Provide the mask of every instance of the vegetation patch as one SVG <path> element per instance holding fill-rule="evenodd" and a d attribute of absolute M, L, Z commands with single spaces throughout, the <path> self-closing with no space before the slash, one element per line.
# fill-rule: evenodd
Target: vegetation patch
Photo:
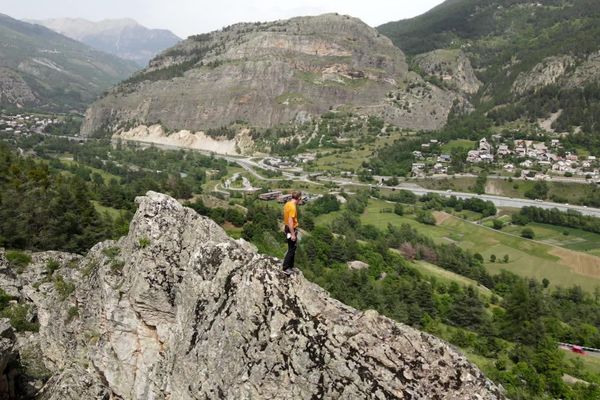
<path fill-rule="evenodd" d="M 15 269 L 19 273 L 23 273 L 26 267 L 31 263 L 32 259 L 30 255 L 20 251 L 12 250 L 6 252 L 6 258 L 8 262 L 10 267 Z"/>

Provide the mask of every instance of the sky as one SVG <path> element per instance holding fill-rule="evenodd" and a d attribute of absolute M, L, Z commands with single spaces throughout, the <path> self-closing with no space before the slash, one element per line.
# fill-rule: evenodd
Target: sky
<path fill-rule="evenodd" d="M 0 0 L 0 13 L 19 19 L 42 19 L 68 17 L 75 18 L 82 18 L 94 21 L 116 18 L 131 18 L 148 27 L 168 29 L 183 38 L 193 34 L 208 32 L 239 22 L 269 21 L 304 15 L 315 15 L 332 12 L 358 17 L 371 26 L 377 26 L 387 22 L 413 17 L 423 13 L 444 1 L 442 0 L 265 0 L 82 0 Z"/>

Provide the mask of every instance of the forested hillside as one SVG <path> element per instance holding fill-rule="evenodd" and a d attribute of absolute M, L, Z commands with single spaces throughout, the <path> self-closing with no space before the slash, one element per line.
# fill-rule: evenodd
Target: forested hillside
<path fill-rule="evenodd" d="M 478 95 L 478 106 L 481 111 L 495 110 L 489 115 L 497 124 L 522 118 L 533 121 L 537 118 L 546 117 L 551 113 L 561 111 L 553 127 L 561 132 L 579 130 L 588 133 L 597 132 L 599 128 L 593 115 L 598 110 L 598 92 L 597 83 L 600 76 L 600 66 L 598 59 L 600 44 L 600 3 L 592 0 L 552 0 L 530 1 L 504 0 L 455 0 L 446 2 L 426 13 L 413 19 L 387 23 L 379 27 L 379 31 L 391 38 L 395 44 L 409 55 L 414 56 L 437 49 L 460 49 L 466 53 L 476 71 L 476 75 L 484 84 Z"/>
<path fill-rule="evenodd" d="M 0 105 L 4 107 L 25 107 L 57 111 L 82 110 L 106 89 L 132 74 L 139 67 L 134 63 L 96 50 L 41 26 L 28 23 L 0 14 L 0 90 Z"/>

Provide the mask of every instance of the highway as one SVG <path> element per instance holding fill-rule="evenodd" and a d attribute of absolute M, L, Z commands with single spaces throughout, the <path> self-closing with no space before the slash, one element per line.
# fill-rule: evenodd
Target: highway
<path fill-rule="evenodd" d="M 528 206 L 533 206 L 546 209 L 551 209 L 556 208 L 561 211 L 573 210 L 579 212 L 584 215 L 588 215 L 596 217 L 600 217 L 600 209 L 582 206 L 570 205 L 545 201 L 517 198 L 511 198 L 502 196 L 468 193 L 463 192 L 434 190 L 422 188 L 415 185 L 401 184 L 397 186 L 389 186 L 354 182 L 349 180 L 337 179 L 333 179 L 325 177 L 319 177 L 318 180 L 334 182 L 339 185 L 344 185 L 361 186 L 375 188 L 384 188 L 392 190 L 406 190 L 418 195 L 423 195 L 429 193 L 436 193 L 442 196 L 447 197 L 454 196 L 462 199 L 477 198 L 494 203 L 498 207 L 503 207 L 520 208 Z"/>
<path fill-rule="evenodd" d="M 521 208 L 527 206 L 533 206 L 546 209 L 551 209 L 555 208 L 561 211 L 573 210 L 585 215 L 600 217 L 600 209 L 596 208 L 543 201 L 527 199 L 505 197 L 501 196 L 450 191 L 445 191 L 426 189 L 410 183 L 402 183 L 396 186 L 389 186 L 378 184 L 373 184 L 358 182 L 346 179 L 323 176 L 319 176 L 317 181 L 334 183 L 340 186 L 356 186 L 374 188 L 383 188 L 393 190 L 407 190 L 418 195 L 423 195 L 429 193 L 436 193 L 442 196 L 447 197 L 454 196 L 462 199 L 477 198 L 494 203 L 498 207 Z M 230 162 L 236 163 L 253 175 L 259 179 L 267 181 L 278 181 L 282 179 L 287 179 L 300 182 L 307 182 L 319 185 L 319 183 L 309 180 L 307 174 L 297 176 L 288 172 L 282 171 L 282 177 L 268 178 L 260 175 L 255 169 L 266 169 L 274 171 L 281 171 L 278 169 L 260 162 L 252 161 L 251 157 L 227 155 L 223 155 L 201 150 L 193 149 L 186 149 L 200 152 L 206 155 L 211 155 L 215 157 L 225 159 Z M 179 150 L 183 147 L 145 142 L 139 141 L 135 142 L 154 146 L 158 148 Z"/>

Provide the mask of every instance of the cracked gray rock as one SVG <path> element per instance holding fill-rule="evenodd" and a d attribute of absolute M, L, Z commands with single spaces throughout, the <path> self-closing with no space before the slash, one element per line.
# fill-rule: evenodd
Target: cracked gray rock
<path fill-rule="evenodd" d="M 115 398 L 122 399 L 473 399 L 504 399 L 502 392 L 475 367 L 443 341 L 370 311 L 360 312 L 331 298 L 327 292 L 298 275 L 291 278 L 282 273 L 279 260 L 258 254 L 245 244 L 232 239 L 215 223 L 163 194 L 148 192 L 146 196 L 137 198 L 138 208 L 126 237 L 97 244 L 84 258 L 63 256 L 60 268 L 54 272 L 75 285 L 75 290 L 66 296 L 60 295 L 52 283 L 24 284 L 20 292 L 36 305 L 40 324 L 39 341 L 47 367 L 55 373 L 41 393 L 41 399 Z M 29 274 L 42 268 L 48 253 L 35 254 Z"/>

